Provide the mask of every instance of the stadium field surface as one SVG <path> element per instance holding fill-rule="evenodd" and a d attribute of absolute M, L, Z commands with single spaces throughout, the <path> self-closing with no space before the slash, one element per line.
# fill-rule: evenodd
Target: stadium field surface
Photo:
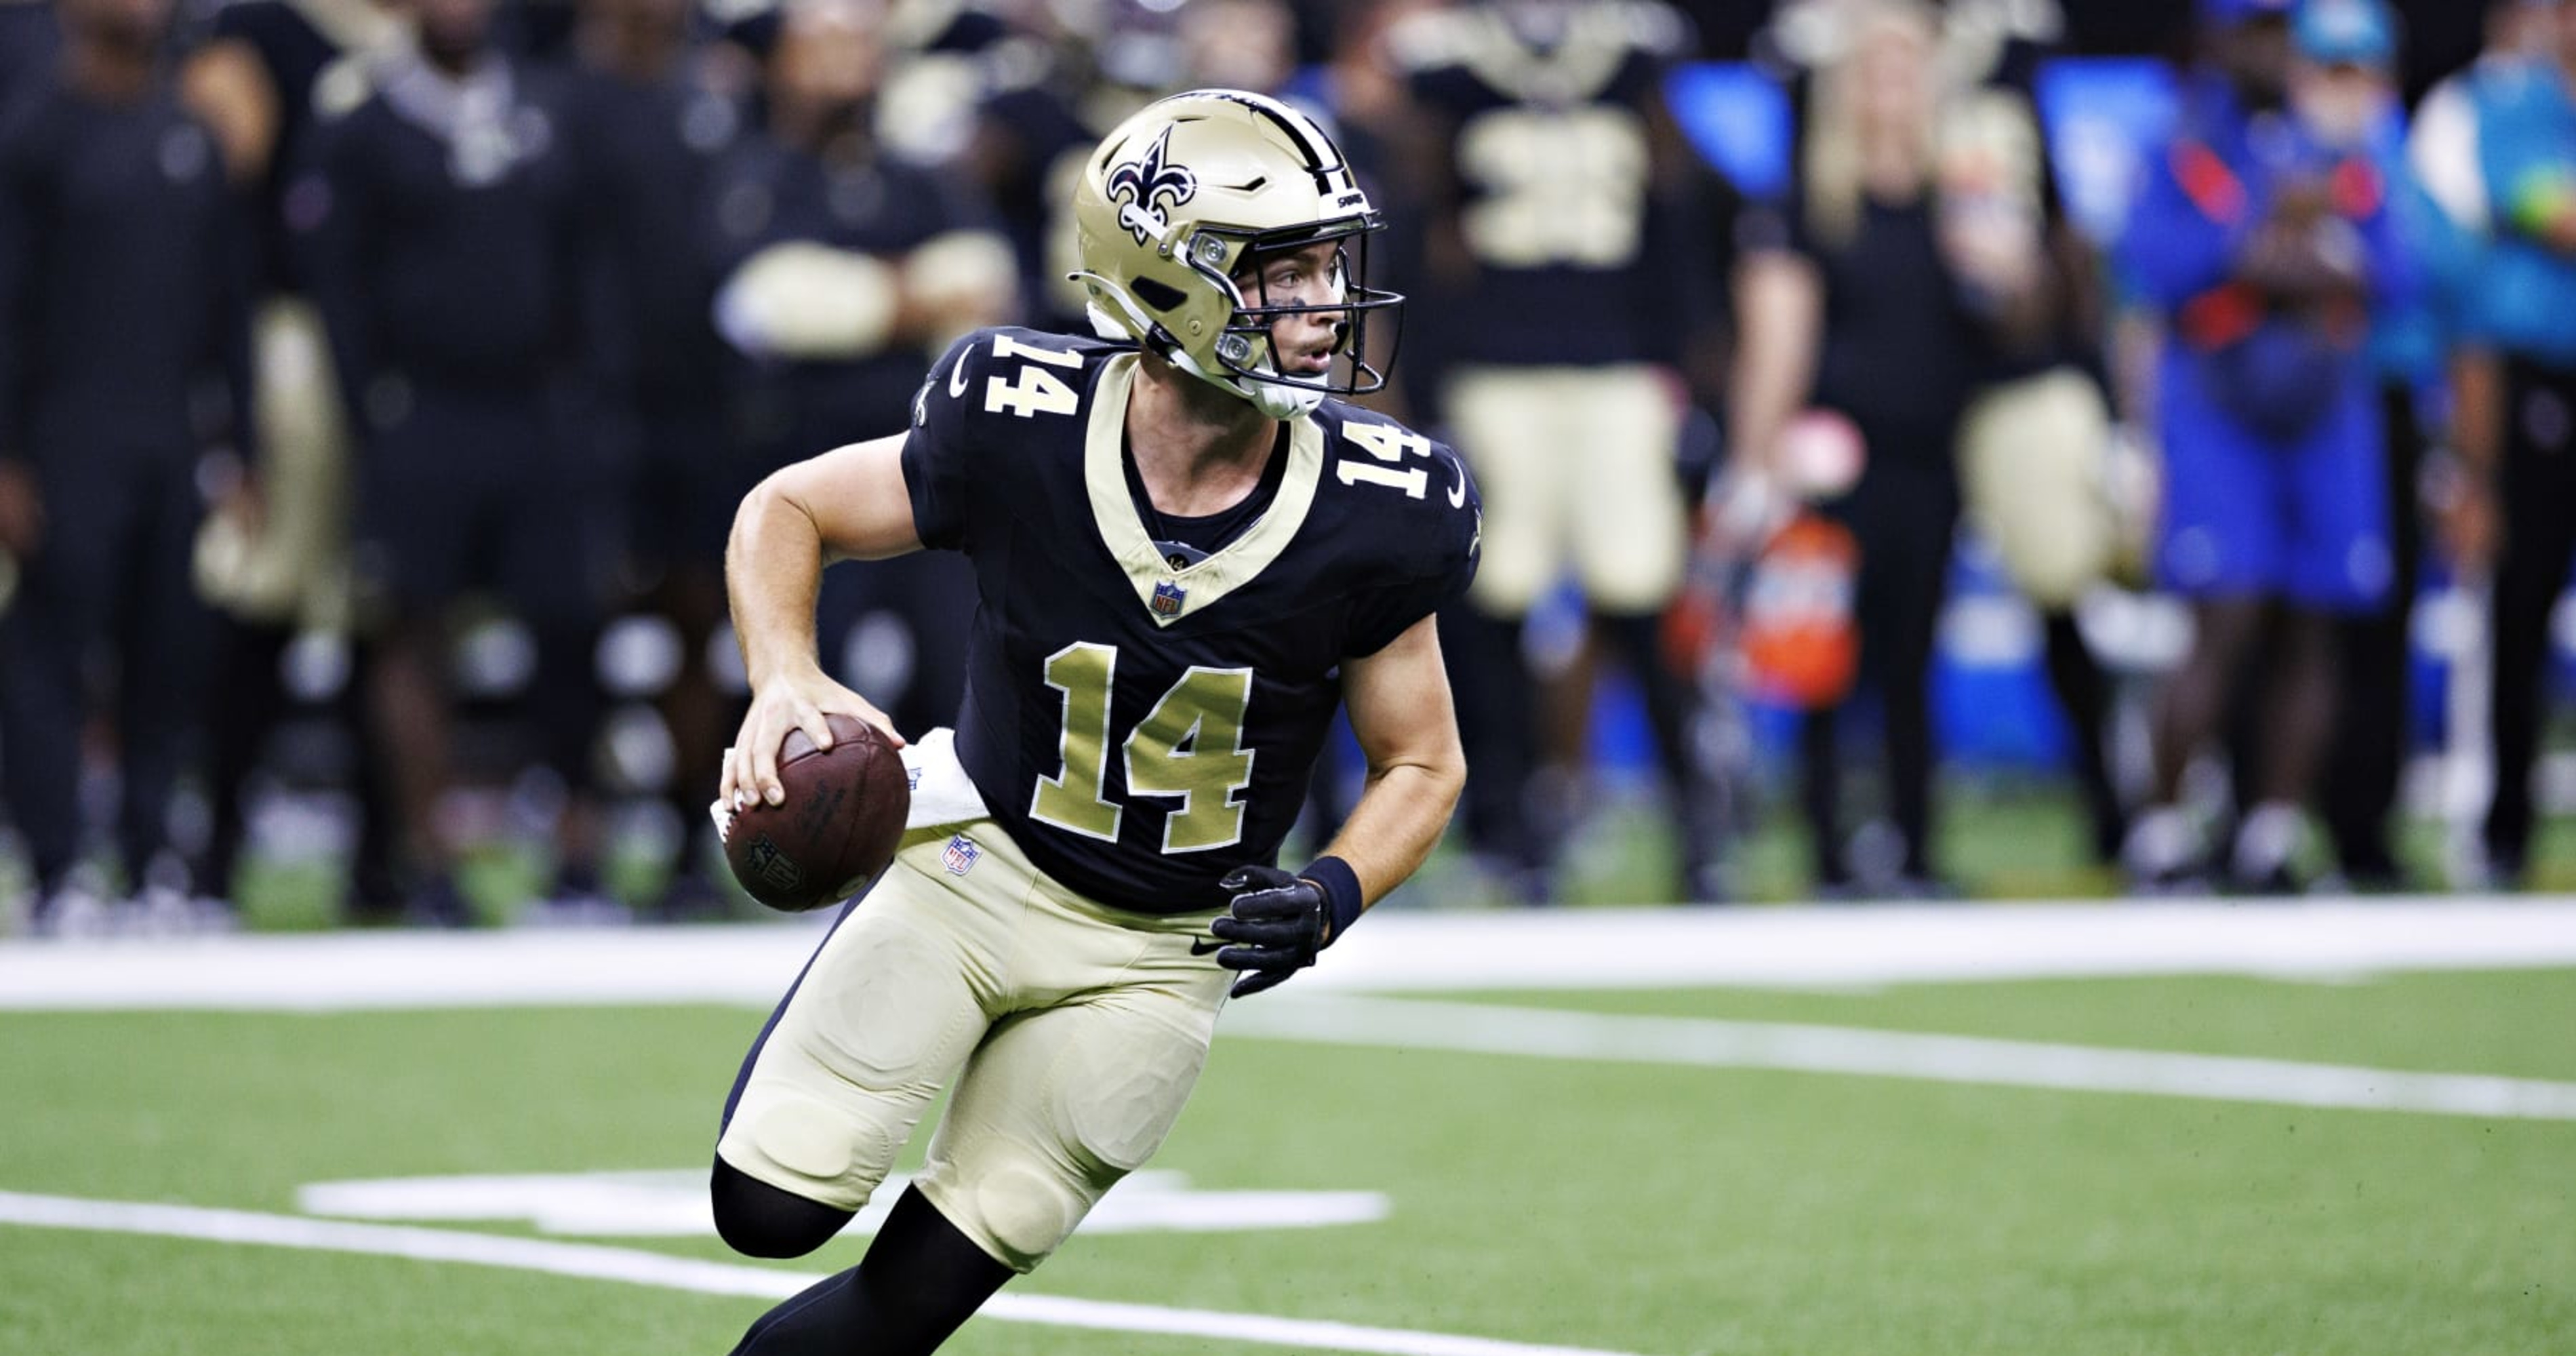
<path fill-rule="evenodd" d="M 1012 1287 L 950 1345 L 968 1356 L 1300 1350 L 1487 1356 L 1551 1353 L 2560 1353 L 2576 1317 L 2576 903 L 2331 901 L 2284 906 L 2006 906 L 1888 909 L 1388 914 L 1284 990 L 1231 1007 L 1198 1097 L 1154 1165 L 1119 1188 L 1060 1256 Z M 0 1351 L 12 1353 L 721 1353 L 773 1298 L 855 1260 L 872 1219 L 800 1263 L 745 1263 L 711 1237 L 701 1185 L 725 1086 L 768 1006 L 820 934 L 804 925 L 0 943 L 0 1079 L 13 1103 L 0 1144 Z"/>

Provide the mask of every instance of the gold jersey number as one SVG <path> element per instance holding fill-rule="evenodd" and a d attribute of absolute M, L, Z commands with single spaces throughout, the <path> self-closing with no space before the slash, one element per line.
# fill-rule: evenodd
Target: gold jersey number
<path fill-rule="evenodd" d="M 1482 189 L 1484 195 L 1465 209 L 1460 226 L 1470 249 L 1483 263 L 1496 268 L 1531 269 L 1552 266 L 1612 269 L 1632 264 L 1640 251 L 1650 169 L 1648 141 L 1642 119 L 1627 109 L 1600 104 L 1557 110 L 1502 108 L 1475 115 L 1461 129 L 1456 152 L 1461 174 Z"/>
<path fill-rule="evenodd" d="M 1199 851 L 1232 845 L 1242 838 L 1244 806 L 1234 798 L 1252 781 L 1255 753 L 1242 747 L 1243 726 L 1253 683 L 1252 669 L 1192 666 L 1175 681 L 1122 742 L 1126 785 L 1129 796 L 1174 797 L 1181 803 L 1165 817 L 1162 853 Z M 1118 651 L 1114 647 L 1079 641 L 1048 657 L 1045 682 L 1062 696 L 1061 773 L 1039 779 L 1030 808 L 1031 817 L 1068 831 L 1111 842 L 1117 839 L 1125 808 L 1106 795 L 1106 756 L 1112 737 L 1111 702 Z"/>

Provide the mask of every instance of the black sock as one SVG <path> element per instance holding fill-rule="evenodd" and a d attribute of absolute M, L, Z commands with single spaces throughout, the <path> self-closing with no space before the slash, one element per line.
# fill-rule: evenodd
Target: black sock
<path fill-rule="evenodd" d="M 825 1279 L 762 1316 L 747 1332 L 733 1356 L 928 1356 L 1014 1273 L 985 1253 L 954 1227 L 916 1189 L 906 1189 L 858 1267 Z"/>

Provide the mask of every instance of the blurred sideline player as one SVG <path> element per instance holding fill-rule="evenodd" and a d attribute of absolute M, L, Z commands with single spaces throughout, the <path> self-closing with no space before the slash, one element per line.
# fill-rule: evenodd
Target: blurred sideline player
<path fill-rule="evenodd" d="M 282 660 L 300 630 L 345 634 L 351 624 L 348 555 L 351 505 L 348 437 L 322 323 L 310 297 L 309 271 L 288 209 L 309 210 L 316 182 L 306 173 L 322 103 L 364 96 L 363 66 L 408 39 L 402 20 L 372 0 L 231 0 L 213 13 L 211 38 L 182 66 L 181 83 L 206 110 L 247 184 L 256 237 L 254 282 L 255 410 L 261 456 L 215 503 L 196 545 L 197 587 L 219 610 L 209 704 L 208 796 L 211 820 L 202 880 L 217 895 L 229 891 L 249 833 L 246 786 L 288 706 Z M 351 917 L 387 918 L 402 904 L 392 862 L 389 760 L 376 756 L 361 701 L 365 680 L 353 677 L 337 702 L 355 751 L 351 777 L 360 813 L 346 909 Z"/>
<path fill-rule="evenodd" d="M 669 917 L 713 912 L 725 900 L 695 851 L 705 788 L 720 776 L 723 745 L 736 711 L 714 672 L 724 617 L 721 553 L 733 506 L 757 477 L 732 425 L 727 356 L 711 317 L 717 275 L 704 246 L 707 191 L 717 165 L 744 130 L 747 72 L 715 45 L 695 43 L 689 0 L 584 0 L 572 45 L 576 63 L 567 80 L 568 133 L 577 149 L 591 238 L 600 245 L 586 261 L 599 277 L 589 295 L 604 313 L 587 330 L 605 350 L 595 362 L 604 386 L 597 426 L 629 471 L 631 564 L 640 602 L 671 626 L 677 642 L 676 670 L 660 702 L 674 752 L 668 797 L 685 835 L 655 912 Z"/>
<path fill-rule="evenodd" d="M 1995 358 L 1960 419 L 1958 458 L 1965 511 L 1999 556 L 2016 589 L 2040 611 L 2048 685 L 2067 721 L 2071 767 L 2090 822 L 2095 860 L 2116 868 L 2129 827 L 2109 758 L 2112 685 L 2076 620 L 2077 602 L 2132 561 L 2124 549 L 2137 533 L 2115 493 L 2105 369 L 2101 259 L 2066 213 L 2056 157 L 2043 133 L 2038 81 L 2064 36 L 2064 16 L 2055 1 L 1964 0 L 1943 7 L 1944 63 L 1973 82 L 1945 119 L 1938 188 L 1942 239 L 1976 306 L 1994 320 Z"/>
<path fill-rule="evenodd" d="M 1441 419 L 1481 479 L 1490 507 L 1488 559 L 1466 604 L 1445 618 L 1461 693 L 1461 718 L 1483 772 L 1469 792 L 1468 825 L 1479 853 L 1510 872 L 1513 891 L 1530 903 L 1552 898 L 1556 855 L 1574 809 L 1574 772 L 1538 749 L 1543 706 L 1585 703 L 1579 687 L 1543 700 L 1523 655 L 1525 621 L 1569 573 L 1581 588 L 1588 614 L 1639 679 L 1676 813 L 1684 898 L 1716 898 L 1712 800 L 1689 749 L 1694 690 L 1663 665 L 1658 647 L 1660 616 L 1680 586 L 1687 549 L 1686 507 L 1676 457 L 1689 400 L 1676 374 L 1695 326 L 1709 313 L 1675 262 L 1708 255 L 1707 241 L 1675 220 L 1690 157 L 1662 104 L 1661 75 L 1688 43 L 1687 25 L 1664 4 L 1513 0 L 1423 13 L 1390 30 L 1387 50 L 1407 75 L 1424 131 L 1412 152 L 1432 207 L 1423 265 L 1439 325 L 1416 334 L 1441 366 Z"/>
<path fill-rule="evenodd" d="M 821 1282 L 752 1325 L 741 1354 L 929 1352 L 1010 1276 L 1042 1262 L 1108 1188 L 1159 1147 L 1198 1076 L 1222 1003 L 1287 980 L 1420 864 L 1440 835 L 1466 776 L 1432 614 L 1473 577 L 1480 509 L 1462 465 L 1445 447 L 1332 397 L 1374 390 L 1383 377 L 1358 361 L 1367 317 L 1401 300 L 1365 287 L 1365 238 L 1379 220 L 1328 136 L 1282 104 L 1230 90 L 1161 100 L 1112 132 L 1089 164 L 1076 205 L 1099 340 L 1004 329 L 972 334 L 941 359 L 917 397 L 911 432 L 838 449 L 774 475 L 743 504 L 727 562 L 754 693 L 721 793 L 780 801 L 776 752 L 792 728 L 825 741 L 827 712 L 889 722 L 818 667 L 810 618 L 823 562 L 938 547 L 966 552 L 981 589 L 967 699 L 954 740 L 924 740 L 913 835 L 885 875 L 843 914 L 748 1056 L 729 1102 L 711 1190 L 719 1230 L 736 1249 L 768 1257 L 810 1253 L 853 1217 L 943 1085 L 957 1083 L 927 1160 L 858 1267 Z M 1327 852 L 1294 876 L 1273 866 L 1334 708 L 1345 703 L 1368 764 L 1368 788 Z"/>
<path fill-rule="evenodd" d="M 2244 661 L 2267 636 L 2274 647 L 2264 687 L 2262 767 L 2225 868 L 2238 885 L 2270 891 L 2298 888 L 2291 864 L 2305 827 L 2302 813 L 2331 732 L 2337 685 L 2334 619 L 2379 607 L 2391 582 L 2380 407 L 2365 344 L 2373 310 L 2403 288 L 2406 266 L 2395 236 L 2388 183 L 2368 156 L 2326 144 L 2288 108 L 2292 0 L 2200 0 L 2213 66 L 2191 75 L 2175 137 L 2149 154 L 2149 174 L 2119 249 L 2124 272 L 2167 320 L 2156 418 L 2167 466 L 2157 573 L 2193 603 L 2193 648 L 2166 684 L 2156 714 L 2154 807 L 2137 817 L 2125 855 L 2132 878 L 2149 889 L 2185 884 L 2202 870 L 2201 833 L 2180 803 L 2185 769 L 2218 730 Z"/>
<path fill-rule="evenodd" d="M 889 154 L 882 144 L 886 9 L 875 0 L 800 0 L 786 9 L 768 61 L 767 123 L 721 157 L 708 192 L 718 330 L 738 354 L 740 435 L 764 472 L 844 440 L 850 430 L 898 425 L 934 354 L 957 335 L 1010 314 L 1016 282 L 1009 251 L 970 180 Z M 924 555 L 836 573 L 823 589 L 821 633 L 826 667 L 916 729 L 952 721 L 965 676 L 967 619 L 975 603 L 971 573 L 956 559 Z"/>
<path fill-rule="evenodd" d="M 341 101 L 319 131 L 310 209 L 299 218 L 358 456 L 355 560 L 362 623 L 372 637 L 367 699 L 384 755 L 392 762 L 408 872 L 406 908 L 421 922 L 467 921 L 454 873 L 458 848 L 440 810 L 451 781 L 455 703 L 445 662 L 460 603 L 486 588 L 529 625 L 537 659 L 525 701 L 543 758 L 568 792 L 557 830 L 556 901 L 594 908 L 600 903 L 591 753 L 603 706 L 591 664 L 610 571 L 598 513 L 566 514 L 564 504 L 614 502 L 572 414 L 586 387 L 579 260 L 587 256 L 573 155 L 555 84 L 493 44 L 493 0 L 409 0 L 418 46 L 363 66 L 363 97 Z"/>
<path fill-rule="evenodd" d="M 100 658 L 111 660 L 121 791 L 116 838 L 127 888 L 159 914 L 188 915 L 192 890 L 185 866 L 167 853 L 169 795 L 203 709 L 191 690 L 201 665 L 207 619 L 190 583 L 189 558 L 200 515 L 199 456 L 214 445 L 248 449 L 249 349 L 241 231 L 219 143 L 200 116 L 182 106 L 160 57 L 172 14 L 167 0 L 73 0 L 61 7 L 62 45 L 57 68 L 13 103 L 0 127 L 0 547 L 23 563 L 23 579 L 0 636 L 0 724 L 9 808 L 32 858 L 38 926 L 98 922 L 101 901 L 71 878 L 81 847 L 82 742 L 97 704 L 91 686 Z M 210 390 L 225 419 L 205 420 Z"/>
<path fill-rule="evenodd" d="M 1085 290 L 1073 276 L 1079 267 L 1078 233 L 1071 219 L 1071 197 L 1100 138 L 1154 98 L 1180 88 L 1179 14 L 1132 0 L 1113 0 L 1089 14 L 1071 6 L 1035 5 L 992 65 L 966 162 L 985 186 L 1014 248 L 1025 292 L 1022 314 L 1041 329 L 1083 329 Z"/>

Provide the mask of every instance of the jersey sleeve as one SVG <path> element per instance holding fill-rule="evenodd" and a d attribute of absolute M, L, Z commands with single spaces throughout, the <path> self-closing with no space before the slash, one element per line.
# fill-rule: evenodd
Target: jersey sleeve
<path fill-rule="evenodd" d="M 918 536 L 925 546 L 937 549 L 972 550 L 971 491 L 974 479 L 974 433 L 967 397 L 980 355 L 989 352 L 988 332 L 979 331 L 957 341 L 933 366 L 913 399 L 912 420 L 900 458 Z"/>
<path fill-rule="evenodd" d="M 1446 444 L 1433 443 L 1432 488 L 1395 539 L 1403 544 L 1389 567 L 1391 580 L 1357 595 L 1343 647 L 1345 657 L 1363 657 L 1383 649 L 1419 621 L 1464 595 L 1481 560 L 1481 496 L 1462 459 Z"/>

